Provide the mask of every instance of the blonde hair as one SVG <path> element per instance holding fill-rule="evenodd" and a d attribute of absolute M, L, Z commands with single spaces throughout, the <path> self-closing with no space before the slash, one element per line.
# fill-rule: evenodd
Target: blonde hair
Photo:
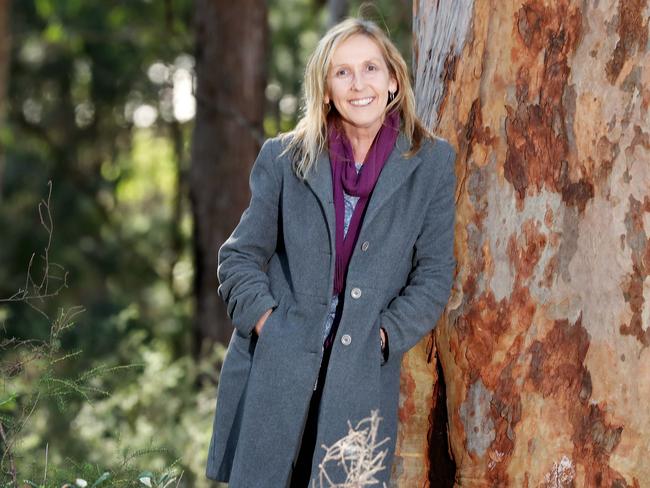
<path fill-rule="evenodd" d="M 290 140 L 282 154 L 289 153 L 293 156 L 294 170 L 299 178 L 304 179 L 316 162 L 319 154 L 326 149 L 327 137 L 327 118 L 330 106 L 323 103 L 327 92 L 326 80 L 333 54 L 338 45 L 353 35 L 359 34 L 367 36 L 377 44 L 383 55 L 391 76 L 397 81 L 398 88 L 393 99 L 386 107 L 386 114 L 396 108 L 400 111 L 402 126 L 410 146 L 406 156 L 412 155 L 420 148 L 423 138 L 431 136 L 418 118 L 415 109 L 415 99 L 406 63 L 398 50 L 382 29 L 369 19 L 349 18 L 330 28 L 320 41 L 310 57 L 306 66 L 303 85 L 304 97 L 303 115 L 292 132 L 281 135 Z"/>

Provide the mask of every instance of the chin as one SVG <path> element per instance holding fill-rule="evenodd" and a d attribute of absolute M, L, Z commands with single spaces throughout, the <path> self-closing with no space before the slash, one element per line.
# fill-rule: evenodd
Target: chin
<path fill-rule="evenodd" d="M 361 128 L 366 128 L 371 127 L 376 124 L 380 123 L 382 117 L 382 113 L 377 116 L 363 117 L 364 118 L 358 117 L 348 117 L 347 119 L 351 124 Z"/>

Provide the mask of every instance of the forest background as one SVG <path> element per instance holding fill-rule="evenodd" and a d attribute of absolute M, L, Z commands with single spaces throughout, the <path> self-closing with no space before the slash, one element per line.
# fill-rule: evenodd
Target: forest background
<path fill-rule="evenodd" d="M 361 12 L 386 27 L 410 63 L 412 45 L 410 1 L 350 2 L 317 0 L 221 1 L 147 0 L 107 2 L 76 0 L 0 0 L 0 368 L 1 486 L 60 486 L 65 483 L 132 486 L 210 486 L 204 475 L 219 370 L 230 330 L 222 307 L 206 317 L 196 313 L 204 294 L 216 296 L 216 272 L 201 255 L 197 228 L 220 226 L 224 229 L 209 244 L 217 257 L 214 240 L 222 239 L 239 219 L 247 193 L 231 199 L 225 189 L 246 186 L 252 158 L 264 138 L 292 128 L 299 116 L 301 81 L 306 57 L 329 24 L 343 16 Z M 239 160 L 231 161 L 227 177 L 191 179 L 192 167 L 196 164 L 202 119 L 196 115 L 207 102 L 197 95 L 197 54 L 208 50 L 205 32 L 211 32 L 209 8 L 225 19 L 243 5 L 264 35 L 218 39 L 217 51 L 262 60 L 259 96 L 238 101 L 263 114 Z M 207 222 L 199 223 L 196 194 L 208 195 L 223 203 Z M 207 66 L 207 78 L 226 83 L 238 75 L 226 63 Z M 218 166 L 222 161 L 203 156 L 203 164 Z M 218 137 L 207 141 L 218 152 Z"/>

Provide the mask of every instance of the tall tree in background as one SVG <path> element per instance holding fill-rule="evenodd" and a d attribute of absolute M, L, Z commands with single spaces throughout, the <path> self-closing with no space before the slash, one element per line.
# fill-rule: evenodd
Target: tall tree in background
<path fill-rule="evenodd" d="M 225 1 L 197 0 L 195 16 L 196 40 L 197 107 L 189 182 L 194 219 L 195 286 L 197 301 L 194 347 L 200 348 L 204 340 L 228 342 L 232 329 L 227 320 L 223 304 L 216 292 L 217 251 L 236 225 L 249 200 L 248 175 L 263 138 L 264 93 L 266 81 L 266 64 L 268 31 L 266 2 L 262 0 Z"/>
<path fill-rule="evenodd" d="M 458 275 L 448 310 L 436 331 L 433 355 L 440 364 L 447 397 L 432 406 L 436 412 L 441 402 L 449 408 L 445 419 L 432 415 L 431 435 L 447 431 L 456 471 L 450 458 L 446 475 L 430 481 L 433 486 L 616 486 L 642 486 L 650 477 L 650 467 L 646 459 L 650 444 L 650 415 L 644 407 L 650 391 L 650 93 L 650 54 L 648 50 L 648 5 L 647 0 L 584 2 L 574 0 L 507 2 L 417 0 L 414 7 L 415 57 L 418 106 L 426 123 L 458 148 L 457 233 Z M 426 378 L 412 376 L 405 370 L 405 388 L 426 388 Z M 417 350 L 407 359 L 417 364 L 427 363 L 423 352 Z M 408 424 L 408 405 L 402 405 L 403 418 Z M 436 368 L 429 366 L 431 382 Z"/>
<path fill-rule="evenodd" d="M 10 4 L 10 0 L 0 0 L 0 131 L 4 124 L 6 99 L 11 47 L 11 39 L 9 27 Z M 0 132 L 0 201 L 2 201 L 3 189 L 3 177 L 5 164 L 4 161 L 4 146 L 2 140 L 2 135 Z"/>
<path fill-rule="evenodd" d="M 331 27 L 343 19 L 348 14 L 349 6 L 349 0 L 327 0 L 328 16 L 328 28 Z"/>

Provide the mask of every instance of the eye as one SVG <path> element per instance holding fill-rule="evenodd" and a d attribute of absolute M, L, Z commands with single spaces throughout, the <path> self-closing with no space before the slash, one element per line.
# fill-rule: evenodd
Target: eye
<path fill-rule="evenodd" d="M 336 71 L 335 75 L 338 77 L 343 77 L 347 75 L 348 73 L 347 69 L 340 69 Z"/>
<path fill-rule="evenodd" d="M 367 67 L 367 70 L 370 71 L 377 71 L 377 66 L 373 64 L 369 64 Z"/>

